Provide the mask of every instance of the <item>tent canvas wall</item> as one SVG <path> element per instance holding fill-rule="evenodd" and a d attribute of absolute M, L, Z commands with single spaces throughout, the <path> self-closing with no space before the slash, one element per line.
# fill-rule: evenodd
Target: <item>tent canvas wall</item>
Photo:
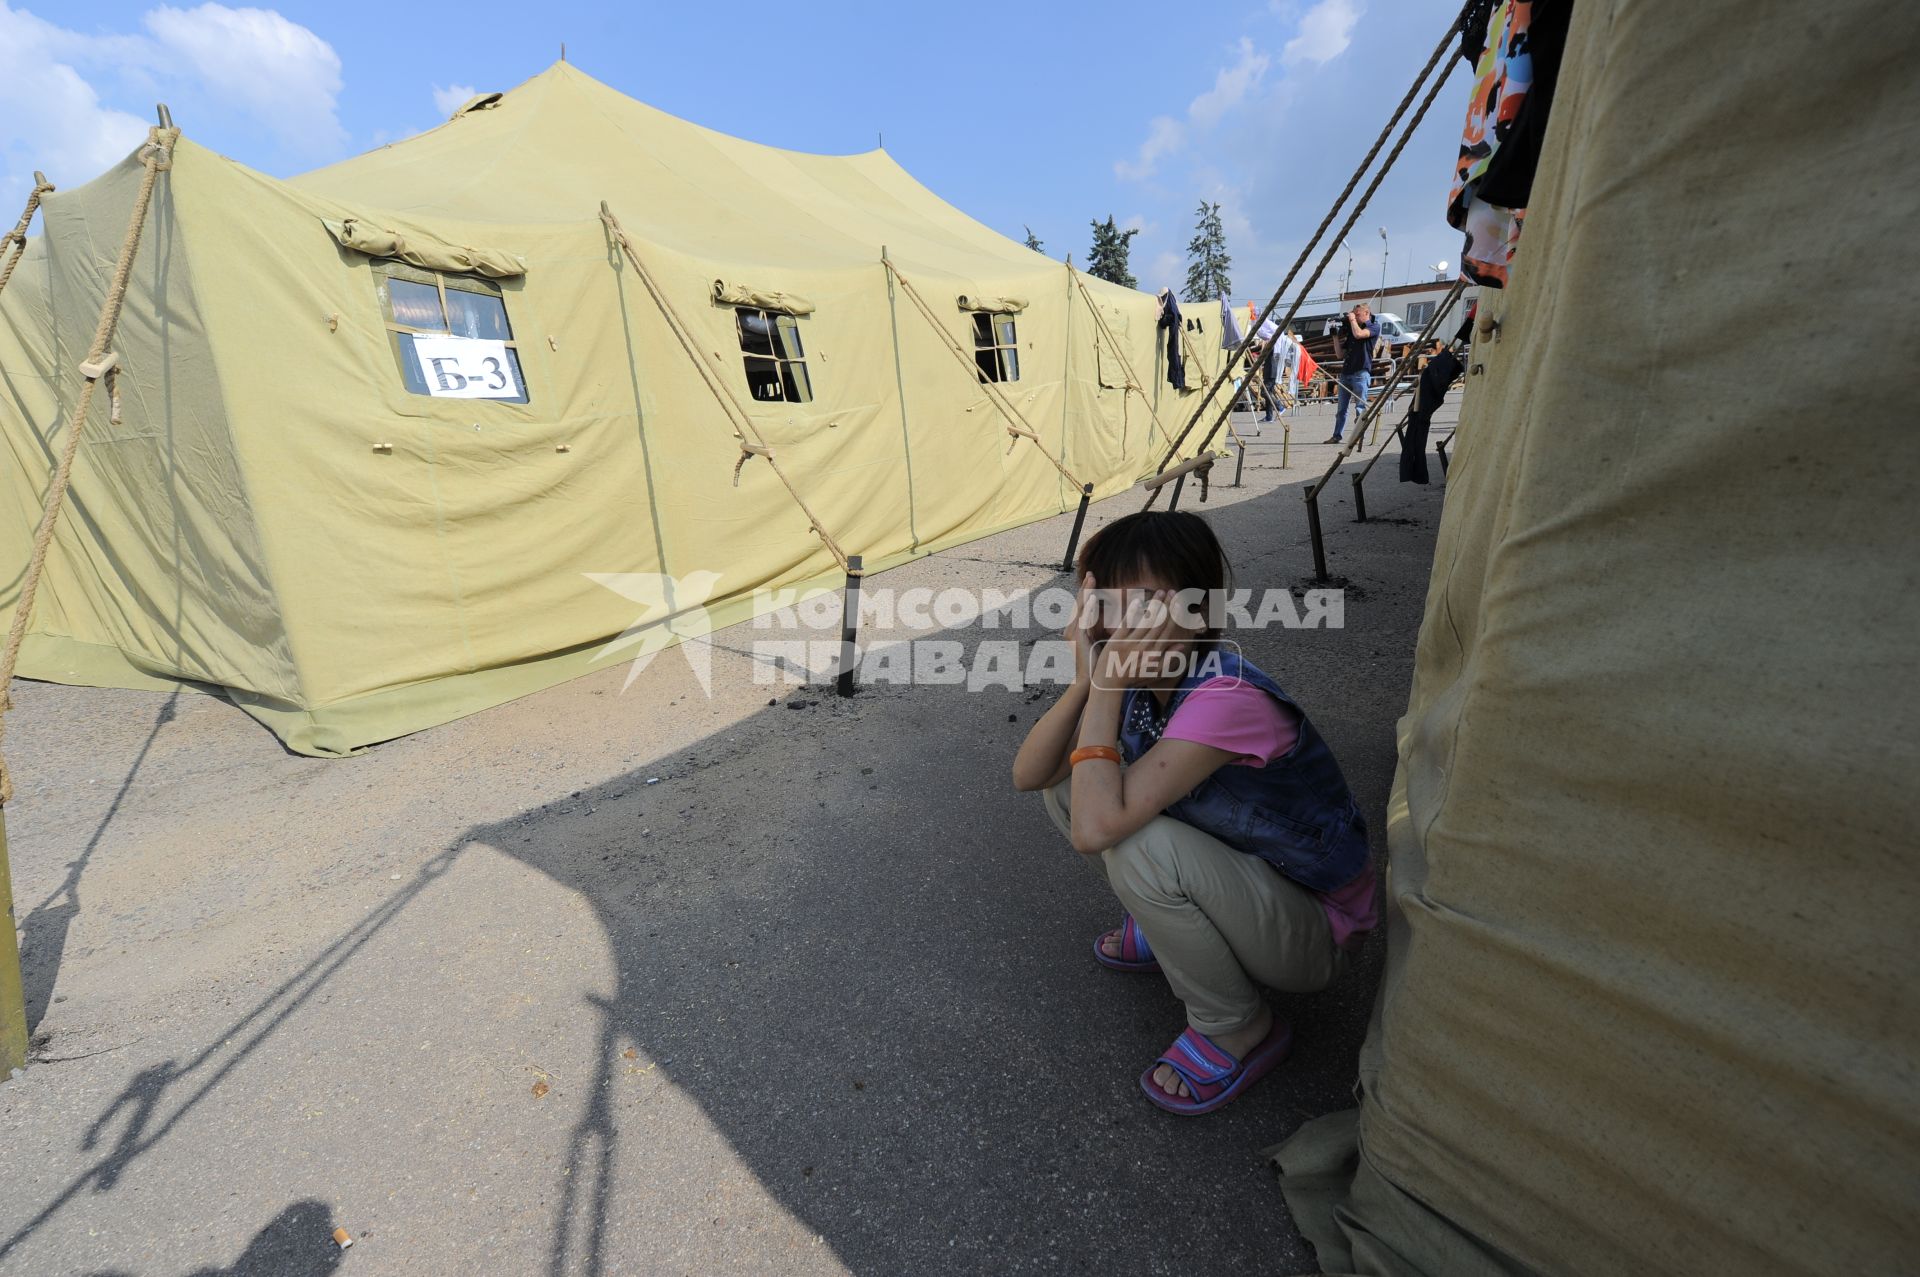
<path fill-rule="evenodd" d="M 1904 56 L 1920 44 L 1920 13 L 1853 1 L 1824 6 L 1579 0 L 1509 290 L 1485 292 L 1472 360 L 1389 809 L 1390 877 L 1386 971 L 1360 1064 L 1360 1109 L 1307 1125 L 1280 1153 L 1287 1199 L 1328 1274 L 1911 1273 L 1920 1241 L 1920 1011 L 1914 992 L 1920 711 L 1911 674 L 1920 610 L 1914 578 L 1920 443 L 1903 381 L 1920 324 L 1883 301 L 1885 282 L 1920 271 L 1920 85 Z M 1833 301 L 1826 323 L 1769 329 L 1780 296 L 1815 292 Z"/>
<path fill-rule="evenodd" d="M 650 109 L 561 62 L 509 93 L 475 100 L 439 129 L 287 182 L 272 179 L 181 139 L 156 194 L 115 345 L 123 365 L 120 421 L 98 396 L 20 668 L 27 677 L 130 687 L 188 681 L 220 687 L 298 751 L 335 754 L 446 720 L 588 670 L 607 639 L 635 622 L 634 605 L 584 573 L 719 574 L 709 602 L 717 624 L 745 617 L 757 589 L 838 581 L 839 565 L 762 457 L 745 461 L 720 403 L 599 216 L 605 200 L 654 280 L 833 538 L 872 570 L 1074 507 L 1080 497 L 1047 454 L 1105 497 L 1149 473 L 1165 450 L 1149 405 L 1176 431 L 1199 397 L 1163 385 L 1154 298 L 1070 272 L 946 206 L 880 151 L 841 158 L 794 153 L 729 138 Z M 0 434 L 8 454 L 0 563 L 21 565 L 141 168 L 132 158 L 92 183 L 47 198 L 43 229 L 0 301 Z M 436 397 L 409 390 L 410 337 L 390 327 L 450 278 L 445 308 L 496 326 L 503 309 L 527 402 Z M 714 300 L 721 293 L 793 305 L 810 401 L 751 399 L 735 307 Z M 1014 439 L 977 372 L 959 360 L 904 290 L 908 285 L 972 359 L 975 305 L 1010 314 L 1018 376 L 997 386 L 1044 443 Z M 1218 332 L 1201 331 L 1192 349 L 1218 368 Z M 10 608 L 19 580 L 9 565 L 0 609 Z"/>

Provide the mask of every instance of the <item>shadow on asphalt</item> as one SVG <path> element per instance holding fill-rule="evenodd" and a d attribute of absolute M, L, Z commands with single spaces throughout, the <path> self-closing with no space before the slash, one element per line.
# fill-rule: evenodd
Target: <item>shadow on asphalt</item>
<path fill-rule="evenodd" d="M 192 1057 L 142 1070 L 88 1128 L 85 1146 L 106 1151 L 0 1245 L 0 1261 L 82 1191 L 112 1192 L 126 1167 L 165 1137 L 475 842 L 514 856 L 592 901 L 618 969 L 614 996 L 591 1004 L 600 1067 L 571 1136 L 548 1255 L 550 1272 L 605 1272 L 622 1194 L 645 1195 L 647 1178 L 621 1163 L 621 1119 L 610 1083 L 631 1046 L 695 1102 L 776 1200 L 857 1273 L 1006 1271 L 1017 1257 L 1060 1272 L 1310 1268 L 1258 1151 L 1315 1115 L 1346 1106 L 1382 954 L 1377 939 L 1338 986 L 1315 996 L 1272 996 L 1297 1033 L 1294 1058 L 1230 1108 L 1186 1122 L 1149 1107 L 1135 1078 L 1183 1027 L 1179 1006 L 1158 977 L 1117 975 L 1092 962 L 1090 943 L 1119 913 L 1103 881 L 1057 837 L 1035 797 L 1011 792 L 1006 773 L 1018 741 L 1053 696 L 1001 689 L 870 687 L 846 702 L 810 685 L 762 709 L 772 743 L 715 761 L 711 740 L 565 800 L 470 830 Z M 1417 601 L 1373 637 L 1271 630 L 1245 636 L 1245 650 L 1305 703 L 1339 755 L 1382 852 L 1394 720 L 1403 706 L 1419 612 Z M 1302 536 L 1276 546 L 1275 529 L 1298 527 L 1299 489 L 1289 486 L 1234 506 L 1206 508 L 1246 587 L 1299 584 L 1310 570 Z M 314 1202 L 295 1203 L 268 1225 L 228 1272 L 321 1272 L 340 1258 L 312 1249 Z M 1360 533 L 1401 556 L 1431 549 L 1426 519 L 1375 525 Z M 693 801 L 645 780 L 697 768 L 708 772 Z M 1387 668 L 1357 679 L 1350 666 L 1356 641 L 1394 654 Z M 802 766 L 778 752 L 782 738 L 816 742 Z M 1101 521 L 1137 507 L 1121 497 Z"/>
<path fill-rule="evenodd" d="M 169 692 L 157 713 L 154 722 L 105 813 L 78 856 L 66 866 L 68 872 L 58 888 L 19 920 L 21 960 L 26 1022 L 30 1033 L 41 1023 L 50 1004 L 71 926 L 81 911 L 80 886 L 89 863 L 118 814 L 160 732 L 174 719 L 180 691 Z M 35 1055 L 40 1044 L 37 1038 L 33 1044 Z"/>
<path fill-rule="evenodd" d="M 185 1277 L 318 1277 L 339 1270 L 347 1252 L 330 1240 L 335 1227 L 331 1206 L 314 1198 L 291 1203 L 257 1233 L 231 1266 L 195 1269 Z M 132 1271 L 113 1269 L 92 1273 L 88 1277 L 137 1277 Z"/>

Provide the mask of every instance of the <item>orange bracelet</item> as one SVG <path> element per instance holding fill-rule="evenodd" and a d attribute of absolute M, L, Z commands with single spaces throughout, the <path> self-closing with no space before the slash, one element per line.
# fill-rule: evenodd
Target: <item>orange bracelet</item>
<path fill-rule="evenodd" d="M 1111 746 L 1097 745 L 1079 747 L 1072 751 L 1069 757 L 1070 767 L 1076 766 L 1085 761 L 1096 759 L 1104 759 L 1121 765 L 1125 760 L 1119 750 Z"/>

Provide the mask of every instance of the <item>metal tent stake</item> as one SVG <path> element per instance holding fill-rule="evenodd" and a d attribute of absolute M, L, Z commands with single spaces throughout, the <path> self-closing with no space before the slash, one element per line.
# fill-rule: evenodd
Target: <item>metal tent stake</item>
<path fill-rule="evenodd" d="M 1319 484 L 1307 488 L 1306 496 L 1308 517 L 1315 568 L 1315 580 L 1324 583 L 1328 578 L 1320 513 L 1317 501 Z"/>
<path fill-rule="evenodd" d="M 1245 441 L 1241 439 L 1238 443 L 1238 450 L 1233 487 L 1238 488 L 1242 486 L 1242 478 L 1247 448 Z"/>
<path fill-rule="evenodd" d="M 847 560 L 847 574 L 843 597 L 843 626 L 837 682 L 837 692 L 842 698 L 854 695 L 857 664 L 857 638 L 859 615 L 859 597 L 862 572 L 862 555 L 848 555 Z"/>
<path fill-rule="evenodd" d="M 1082 487 L 1078 508 L 1061 566 L 1061 572 L 1072 572 L 1074 567 L 1074 560 L 1088 510 L 1093 487 L 1093 483 L 1086 483 Z"/>
<path fill-rule="evenodd" d="M 1367 520 L 1363 486 L 1366 475 L 1366 470 L 1353 472 L 1350 476 L 1353 486 L 1353 492 L 1356 509 L 1355 521 L 1363 522 Z"/>

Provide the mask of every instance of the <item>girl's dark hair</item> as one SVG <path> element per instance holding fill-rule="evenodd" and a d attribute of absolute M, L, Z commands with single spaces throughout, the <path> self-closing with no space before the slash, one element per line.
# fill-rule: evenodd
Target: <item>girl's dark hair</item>
<path fill-rule="evenodd" d="M 1091 572 L 1099 589 L 1110 589 L 1152 578 L 1175 590 L 1205 590 L 1209 619 L 1216 617 L 1230 587 L 1231 569 L 1223 550 L 1207 522 L 1198 515 L 1180 511 L 1143 511 L 1124 516 L 1098 530 L 1082 547 L 1078 560 L 1077 581 Z M 1219 629 L 1210 626 L 1203 638 L 1218 638 Z"/>

